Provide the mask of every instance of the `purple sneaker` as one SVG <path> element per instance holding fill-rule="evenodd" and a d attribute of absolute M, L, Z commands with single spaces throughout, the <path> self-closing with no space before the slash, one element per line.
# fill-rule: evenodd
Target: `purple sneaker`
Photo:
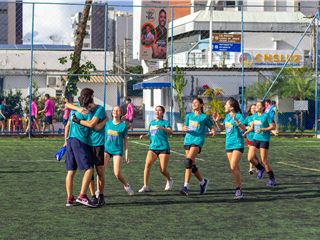
<path fill-rule="evenodd" d="M 275 178 L 271 179 L 269 179 L 269 181 L 266 186 L 274 186 L 276 182 Z"/>
<path fill-rule="evenodd" d="M 259 179 L 263 178 L 263 176 L 266 170 L 265 169 L 264 167 L 261 171 L 260 169 L 257 175 L 258 180 Z"/>

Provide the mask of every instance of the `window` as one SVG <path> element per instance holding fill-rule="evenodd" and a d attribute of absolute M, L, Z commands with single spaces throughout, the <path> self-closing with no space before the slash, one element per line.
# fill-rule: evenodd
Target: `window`
<path fill-rule="evenodd" d="M 84 43 L 83 46 L 85 48 L 90 48 L 90 44 L 88 43 Z"/>
<path fill-rule="evenodd" d="M 3 91 L 3 86 L 4 78 L 0 78 L 0 92 Z"/>
<path fill-rule="evenodd" d="M 7 14 L 8 12 L 8 10 L 6 9 L 0 9 L 0 14 Z"/>
<path fill-rule="evenodd" d="M 90 25 L 86 25 L 86 30 L 90 30 Z"/>
<path fill-rule="evenodd" d="M 239 87 L 239 95 L 242 95 L 242 87 Z M 246 87 L 244 87 L 244 94 L 246 90 Z"/>
<path fill-rule="evenodd" d="M 56 90 L 56 97 L 62 96 L 62 90 Z"/>
<path fill-rule="evenodd" d="M 154 89 L 150 89 L 150 107 L 153 107 L 154 105 Z"/>
<path fill-rule="evenodd" d="M 83 38 L 87 39 L 91 37 L 90 34 L 88 34 Z"/>

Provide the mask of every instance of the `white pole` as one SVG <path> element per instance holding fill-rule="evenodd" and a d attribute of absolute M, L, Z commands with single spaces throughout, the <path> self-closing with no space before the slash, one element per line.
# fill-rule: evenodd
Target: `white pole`
<path fill-rule="evenodd" d="M 210 5 L 210 18 L 209 25 L 210 23 L 209 30 L 209 63 L 208 61 L 209 65 L 208 67 L 211 68 L 212 66 L 212 31 L 213 33 L 212 24 L 212 8 Z M 210 0 L 210 4 L 211 6 L 211 2 Z"/>

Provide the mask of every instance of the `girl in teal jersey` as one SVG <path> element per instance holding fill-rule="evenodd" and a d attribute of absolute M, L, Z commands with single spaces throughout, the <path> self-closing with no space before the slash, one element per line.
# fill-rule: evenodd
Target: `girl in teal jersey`
<path fill-rule="evenodd" d="M 264 102 L 257 102 L 256 107 L 257 113 L 253 114 L 253 118 L 254 124 L 248 129 L 248 133 L 254 130 L 254 134 L 252 143 L 249 149 L 248 155 L 248 159 L 259 171 L 257 178 L 261 179 L 263 176 L 266 170 L 269 176 L 269 181 L 267 186 L 274 186 L 276 182 L 273 171 L 272 171 L 270 166 L 267 160 L 269 146 L 270 138 L 270 131 L 275 130 L 275 124 L 267 113 L 264 113 L 265 106 Z M 260 154 L 261 160 L 265 167 L 264 167 L 255 159 L 255 155 L 260 148 Z"/>
<path fill-rule="evenodd" d="M 108 163 L 111 157 L 113 157 L 113 161 L 114 173 L 115 175 L 123 185 L 125 189 L 129 195 L 133 195 L 134 193 L 130 186 L 127 182 L 124 176 L 121 172 L 122 156 L 124 147 L 125 151 L 125 159 L 127 164 L 129 163 L 128 150 L 128 138 L 127 136 L 128 132 L 128 128 L 126 124 L 121 121 L 122 111 L 122 107 L 116 106 L 112 108 L 111 115 L 114 120 L 109 120 L 105 125 L 105 142 L 104 165 L 104 173 Z M 99 122 L 95 128 L 96 131 L 99 131 L 100 124 Z M 98 190 L 100 191 L 102 184 L 99 179 L 99 186 Z"/>
<path fill-rule="evenodd" d="M 151 121 L 149 125 L 149 130 L 148 134 L 139 136 L 141 140 L 146 136 L 150 136 L 150 145 L 148 153 L 146 158 L 146 162 L 144 172 L 144 186 L 137 192 L 146 192 L 150 191 L 148 187 L 148 182 L 150 175 L 150 171 L 153 164 L 159 156 L 160 166 L 160 170 L 162 174 L 166 177 L 167 181 L 165 188 L 166 192 L 172 188 L 173 182 L 172 178 L 170 177 L 170 173 L 166 170 L 169 162 L 170 154 L 170 149 L 168 141 L 168 136 L 173 134 L 169 121 L 163 119 L 163 117 L 165 110 L 163 106 L 157 106 L 155 109 L 155 114 L 156 120 Z"/>
<path fill-rule="evenodd" d="M 233 98 L 229 98 L 224 107 L 227 114 L 224 120 L 223 124 L 218 123 L 219 117 L 215 111 L 213 115 L 213 119 L 220 131 L 226 130 L 226 149 L 227 155 L 234 180 L 236 186 L 236 190 L 234 199 L 238 200 L 242 198 L 243 196 L 241 182 L 240 164 L 239 163 L 243 153 L 244 149 L 244 142 L 242 132 L 246 130 L 245 121 L 242 114 L 239 104 L 237 100 Z"/>
<path fill-rule="evenodd" d="M 245 120 L 245 124 L 247 127 L 245 128 L 249 129 L 251 125 L 252 123 L 253 125 L 253 117 L 252 115 L 256 113 L 256 106 L 257 105 L 253 104 L 249 107 L 247 114 L 247 116 Z M 248 133 L 246 132 L 242 135 L 245 137 L 247 137 L 247 143 L 248 147 L 250 147 L 252 143 L 254 134 L 253 130 L 252 132 Z M 250 161 L 250 167 L 248 172 L 249 174 L 253 174 L 254 170 L 252 163 Z M 259 158 L 257 154 L 255 154 L 255 158 L 260 164 L 260 162 Z"/>
<path fill-rule="evenodd" d="M 205 114 L 203 112 L 203 106 L 204 104 L 202 98 L 195 98 L 192 104 L 193 112 L 186 115 L 185 125 L 182 130 L 185 132 L 187 132 L 184 141 L 184 147 L 186 155 L 185 166 L 186 169 L 185 174 L 185 179 L 184 186 L 180 189 L 180 193 L 184 195 L 188 196 L 188 187 L 191 176 L 192 172 L 200 182 L 200 194 L 205 194 L 209 181 L 208 179 L 203 179 L 196 165 L 195 159 L 198 153 L 200 153 L 205 140 L 205 127 L 209 128 L 213 137 L 216 134 L 214 129 L 212 120 Z"/>

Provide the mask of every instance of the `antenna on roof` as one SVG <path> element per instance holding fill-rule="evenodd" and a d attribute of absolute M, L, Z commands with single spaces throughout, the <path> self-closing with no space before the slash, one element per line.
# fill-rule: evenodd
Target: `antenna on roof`
<path fill-rule="evenodd" d="M 53 45 L 54 47 L 54 42 L 56 42 L 58 40 L 57 35 L 51 35 L 49 38 L 53 41 Z"/>

